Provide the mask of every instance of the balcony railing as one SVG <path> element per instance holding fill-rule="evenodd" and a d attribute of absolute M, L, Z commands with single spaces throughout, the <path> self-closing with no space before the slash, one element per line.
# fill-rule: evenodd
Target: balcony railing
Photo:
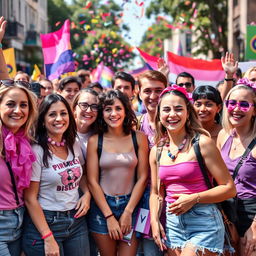
<path fill-rule="evenodd" d="M 30 46 L 39 46 L 39 35 L 36 31 L 32 30 L 28 30 L 30 31 L 27 31 L 26 36 L 25 45 Z"/>
<path fill-rule="evenodd" d="M 8 21 L 7 24 L 5 35 L 6 38 L 12 38 L 19 39 L 23 40 L 24 38 L 24 26 L 18 22 L 17 21 L 11 22 L 13 21 Z"/>

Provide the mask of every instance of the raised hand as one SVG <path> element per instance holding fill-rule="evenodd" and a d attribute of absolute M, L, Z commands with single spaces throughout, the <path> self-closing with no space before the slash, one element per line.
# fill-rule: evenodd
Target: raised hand
<path fill-rule="evenodd" d="M 232 76 L 233 78 L 233 74 L 237 71 L 238 67 L 238 63 L 239 62 L 235 61 L 233 53 L 226 52 L 225 56 L 221 57 L 222 66 L 227 75 Z"/>
<path fill-rule="evenodd" d="M 7 22 L 2 15 L 0 18 L 0 43 L 1 43 L 5 33 L 5 30 Z"/>

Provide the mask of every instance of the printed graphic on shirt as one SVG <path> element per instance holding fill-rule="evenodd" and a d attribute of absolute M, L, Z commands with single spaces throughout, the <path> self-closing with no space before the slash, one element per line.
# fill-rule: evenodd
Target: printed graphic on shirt
<path fill-rule="evenodd" d="M 79 179 L 81 175 L 81 171 L 80 167 L 72 167 L 70 168 L 65 170 L 65 171 L 57 173 L 61 176 L 61 181 L 63 185 L 61 186 L 57 186 L 57 191 L 66 191 L 75 189 L 78 185 L 79 187 Z"/>

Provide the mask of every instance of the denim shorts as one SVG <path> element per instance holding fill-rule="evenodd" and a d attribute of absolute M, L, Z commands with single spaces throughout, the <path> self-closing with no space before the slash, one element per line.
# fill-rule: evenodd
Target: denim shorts
<path fill-rule="evenodd" d="M 206 249 L 212 252 L 219 253 L 223 253 L 224 241 L 224 237 L 225 231 L 221 213 L 220 213 L 215 204 L 195 204 L 190 210 L 185 213 L 181 215 L 177 216 L 173 214 L 166 212 L 166 233 L 167 239 L 166 244 L 168 248 L 174 249 L 178 248 L 181 249 L 187 246 L 192 246 L 196 250 L 203 251 Z M 169 206 L 171 204 L 167 204 L 167 211 Z"/>
<path fill-rule="evenodd" d="M 92 198 L 88 218 L 88 222 L 89 230 L 96 233 L 103 234 L 108 234 L 107 222 L 104 216 L 99 208 L 96 204 L 94 200 Z M 131 195 L 131 194 L 127 195 L 113 196 L 105 195 L 105 197 L 107 202 L 112 212 L 118 221 L 124 211 L 130 199 Z M 137 214 L 137 210 L 136 208 L 133 212 L 132 217 L 132 227 L 136 226 L 135 225 Z"/>
<path fill-rule="evenodd" d="M 0 210 L 0 255 L 6 255 L 19 256 L 21 252 L 21 240 L 22 228 L 24 212 L 24 207 L 19 207 L 19 208 L 12 210 Z"/>
<path fill-rule="evenodd" d="M 44 210 L 44 214 L 49 227 L 53 233 L 55 239 L 59 246 L 61 256 L 65 255 L 80 256 L 89 256 L 90 254 L 87 225 L 85 216 L 78 218 L 73 218 L 77 210 L 72 210 L 63 212 L 53 211 Z M 44 241 L 41 236 L 28 214 L 26 214 L 24 221 L 24 229 L 22 245 L 26 256 L 44 256 Z"/>

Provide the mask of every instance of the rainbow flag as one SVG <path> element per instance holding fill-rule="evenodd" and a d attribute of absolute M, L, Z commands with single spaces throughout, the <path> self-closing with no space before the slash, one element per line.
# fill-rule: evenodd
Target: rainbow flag
<path fill-rule="evenodd" d="M 158 69 L 157 64 L 159 58 L 158 58 L 154 56 L 152 56 L 143 51 L 139 48 L 137 46 L 137 49 L 139 52 L 146 65 L 149 70 L 156 70 Z"/>
<path fill-rule="evenodd" d="M 199 59 L 195 59 L 187 57 L 177 55 L 171 52 L 167 52 L 168 56 L 168 63 L 170 71 L 169 77 L 171 82 L 175 83 L 177 75 L 182 72 L 187 72 L 191 74 L 195 79 L 195 86 L 204 85 L 209 85 L 216 86 L 218 82 L 224 79 L 225 73 L 222 67 L 221 60 L 219 59 L 214 59 L 210 61 Z"/>
<path fill-rule="evenodd" d="M 16 74 L 17 73 L 16 68 L 15 53 L 14 48 L 10 48 L 3 50 L 3 53 L 7 67 L 7 68 L 10 78 L 14 78 Z"/>
<path fill-rule="evenodd" d="M 42 47 L 44 59 L 45 73 L 47 78 L 51 80 L 58 78 L 62 74 L 75 71 L 74 59 L 73 59 L 70 41 L 70 21 L 66 20 L 60 30 L 51 33 L 45 34 L 39 34 L 42 42 Z"/>
<path fill-rule="evenodd" d="M 103 66 L 99 81 L 100 84 L 105 88 L 112 88 L 112 79 L 114 75 L 114 73 L 111 69 L 106 66 Z"/>

